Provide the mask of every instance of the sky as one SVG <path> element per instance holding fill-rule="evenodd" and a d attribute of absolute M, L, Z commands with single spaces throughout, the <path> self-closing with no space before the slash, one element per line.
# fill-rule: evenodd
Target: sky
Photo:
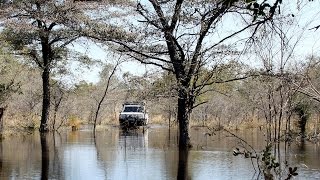
<path fill-rule="evenodd" d="M 97 83 L 99 80 L 99 73 L 101 72 L 102 68 L 101 64 L 99 63 L 89 67 L 85 67 L 79 66 L 79 63 L 73 61 L 68 65 L 68 69 L 74 74 L 63 78 L 68 84 L 72 84 L 77 83 L 83 80 L 90 83 Z M 70 48 L 86 55 L 93 59 L 101 61 L 104 63 L 108 63 L 115 64 L 119 56 L 114 57 L 111 52 L 102 47 L 91 42 L 86 42 L 84 43 L 79 43 L 73 44 Z M 130 74 L 139 76 L 143 75 L 147 71 L 153 69 L 152 67 L 148 67 L 138 62 L 132 60 L 121 63 L 119 70 L 117 75 L 119 76 L 123 73 L 129 72 Z M 126 57 L 122 57 L 122 59 L 124 58 Z"/>
<path fill-rule="evenodd" d="M 310 2 L 307 0 L 297 0 L 295 1 L 291 1 L 290 0 L 291 4 L 285 4 L 282 6 L 282 10 L 286 16 L 291 16 L 290 18 L 287 18 L 292 20 L 292 26 L 287 27 L 286 36 L 291 37 L 296 36 L 301 34 L 301 39 L 298 43 L 295 49 L 295 58 L 299 60 L 303 59 L 307 56 L 320 54 L 320 29 L 318 30 L 310 29 L 320 24 L 320 17 L 319 8 L 314 7 L 320 7 L 320 1 L 316 1 Z M 116 61 L 110 56 L 110 52 L 100 47 L 95 44 L 86 42 L 86 43 L 75 45 L 72 47 L 78 51 L 86 54 L 90 57 L 94 59 L 100 59 L 101 61 L 113 63 Z M 80 68 L 75 64 L 71 64 L 70 67 L 73 71 L 75 73 L 75 77 L 74 81 L 78 81 L 83 80 L 90 82 L 96 83 L 99 79 L 99 73 L 101 69 L 99 65 L 92 67 L 89 69 L 84 68 Z M 153 66 L 145 66 L 138 62 L 134 61 L 122 63 L 120 73 L 128 72 L 134 75 L 143 75 L 146 71 L 153 70 Z M 225 32 L 225 30 L 232 31 L 236 26 L 233 18 L 226 18 L 226 20 L 222 23 L 220 32 Z M 248 58 L 244 57 L 247 64 L 258 66 L 260 62 L 258 62 L 255 57 L 248 61 Z M 223 33 L 219 33 L 219 38 L 223 37 Z M 291 43 L 294 43 L 297 39 L 293 38 Z M 244 36 L 240 36 L 237 38 L 241 38 Z M 292 17 L 293 13 L 294 17 Z"/>

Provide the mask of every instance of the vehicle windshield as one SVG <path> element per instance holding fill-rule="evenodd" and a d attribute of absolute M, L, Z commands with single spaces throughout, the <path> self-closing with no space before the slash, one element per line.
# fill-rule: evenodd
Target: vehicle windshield
<path fill-rule="evenodd" d="M 124 110 L 122 111 L 125 112 L 143 112 L 143 107 L 139 106 L 125 106 Z"/>

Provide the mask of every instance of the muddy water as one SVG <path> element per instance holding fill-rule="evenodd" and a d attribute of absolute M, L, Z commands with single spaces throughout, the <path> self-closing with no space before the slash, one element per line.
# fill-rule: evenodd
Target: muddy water
<path fill-rule="evenodd" d="M 70 180 L 113 179 L 143 179 L 147 180 L 158 179 L 197 179 L 201 180 L 210 179 L 259 179 L 258 172 L 255 172 L 250 160 L 232 154 L 233 149 L 242 145 L 238 140 L 223 132 L 209 135 L 205 129 L 193 128 L 191 132 L 193 147 L 190 152 L 179 152 L 177 148 L 177 131 L 166 127 L 153 126 L 146 130 L 139 129 L 125 132 L 116 127 L 111 127 L 107 130 L 97 132 L 95 140 L 90 130 L 86 129 L 74 132 L 69 131 L 46 135 L 41 139 L 37 132 L 7 138 L 0 142 L 0 179 L 66 179 Z M 281 156 L 286 157 L 281 161 L 286 161 L 292 166 L 297 166 L 299 175 L 296 179 L 320 179 L 320 151 L 319 144 L 305 143 L 293 143 L 285 150 L 284 146 L 280 147 Z M 240 137 L 244 139 L 259 152 L 265 145 L 264 136 L 258 131 L 235 132 Z"/>

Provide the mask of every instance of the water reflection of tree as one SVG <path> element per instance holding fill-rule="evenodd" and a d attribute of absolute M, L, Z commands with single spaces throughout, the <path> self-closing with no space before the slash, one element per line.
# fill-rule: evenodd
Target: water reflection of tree
<path fill-rule="evenodd" d="M 64 179 L 63 174 L 61 171 L 63 167 L 62 166 L 59 154 L 59 147 L 57 142 L 57 138 L 56 138 L 57 136 L 60 143 L 62 141 L 61 134 L 57 132 L 53 132 L 52 134 L 53 144 L 53 157 L 52 164 L 53 168 L 52 173 L 54 179 Z"/>
<path fill-rule="evenodd" d="M 2 177 L 3 167 L 3 148 L 2 139 L 0 139 L 0 177 Z"/>
<path fill-rule="evenodd" d="M 188 162 L 189 150 L 181 149 L 179 151 L 179 155 L 178 168 L 177 179 L 182 180 L 192 179 L 189 177 L 188 170 Z"/>
<path fill-rule="evenodd" d="M 107 179 L 108 174 L 108 170 L 112 169 L 109 167 L 112 166 L 115 164 L 113 163 L 107 163 L 110 162 L 115 162 L 116 160 L 117 154 L 116 156 L 116 151 L 108 150 L 105 149 L 110 148 L 110 144 L 111 145 L 115 144 L 118 140 L 119 133 L 118 132 L 116 129 L 112 129 L 111 131 L 103 131 L 105 132 L 98 131 L 95 136 L 93 134 L 95 148 L 96 150 L 97 161 L 98 161 L 100 166 L 103 167 L 104 175 L 105 179 Z"/>
<path fill-rule="evenodd" d="M 124 160 L 126 160 L 126 155 L 128 148 L 132 148 L 136 149 L 145 150 L 148 145 L 148 130 L 140 131 L 140 129 L 121 130 L 115 128 L 110 131 L 100 132 L 102 131 L 97 131 L 95 135 L 92 135 L 93 141 L 96 151 L 97 161 L 99 162 L 99 166 L 103 167 L 104 174 L 104 178 L 107 179 L 109 171 L 109 176 L 112 176 L 112 169 L 116 168 L 117 157 L 119 157 L 117 153 L 113 148 L 110 151 L 110 145 L 116 144 L 115 148 L 123 150 L 124 156 Z M 118 144 L 120 147 L 116 147 Z M 111 161 L 113 163 L 107 163 Z"/>
<path fill-rule="evenodd" d="M 102 164 L 103 167 L 106 167 L 107 165 L 105 161 L 101 160 L 101 152 L 99 146 L 98 148 L 98 144 L 100 144 L 100 141 L 97 145 L 97 139 L 99 139 L 99 135 L 101 135 L 101 133 L 99 134 L 98 132 L 98 137 L 96 131 L 94 130 L 93 134 L 94 146 L 96 150 L 96 153 L 97 161 Z M 102 168 L 104 172 L 105 179 L 107 179 L 107 168 Z M 104 144 L 103 142 L 102 144 Z"/>
<path fill-rule="evenodd" d="M 59 152 L 56 140 L 56 132 L 52 132 L 54 133 L 40 133 L 41 153 L 41 179 L 43 180 L 52 179 L 50 178 L 59 179 L 63 179 L 63 175 L 61 172 L 62 167 L 61 166 L 61 162 L 59 156 Z M 52 159 L 50 160 L 50 152 L 52 152 L 51 155 L 53 155 Z M 58 134 L 60 138 L 61 140 L 61 138 L 60 134 Z M 50 144 L 49 142 L 54 142 Z M 50 172 L 50 168 L 51 166 L 51 170 Z M 49 151 L 52 150 L 54 151 Z"/>
<path fill-rule="evenodd" d="M 40 133 L 41 150 L 42 163 L 41 164 L 41 180 L 46 180 L 48 179 L 49 171 L 49 149 L 47 141 L 47 133 Z"/>

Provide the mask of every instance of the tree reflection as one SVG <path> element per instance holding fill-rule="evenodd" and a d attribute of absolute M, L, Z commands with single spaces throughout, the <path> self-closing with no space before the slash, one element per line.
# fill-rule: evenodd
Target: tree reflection
<path fill-rule="evenodd" d="M 3 146 L 1 136 L 0 138 L 0 177 L 2 177 L 3 167 Z"/>
<path fill-rule="evenodd" d="M 62 139 L 61 134 L 59 132 L 53 131 L 52 136 L 53 143 L 53 147 L 48 148 L 52 150 L 53 150 L 53 156 L 50 161 L 51 163 L 50 165 L 52 168 L 49 174 L 51 174 L 55 177 L 51 177 L 51 175 L 49 179 L 53 178 L 54 179 L 66 179 L 63 176 L 63 165 L 61 163 L 59 155 L 59 146 L 57 145 L 60 141 L 61 144 Z M 56 136 L 57 134 L 57 138 L 56 140 Z M 58 138 L 58 143 L 57 141 Z M 49 167 L 48 170 L 50 169 Z"/>
<path fill-rule="evenodd" d="M 299 153 L 304 154 L 306 150 L 306 144 L 304 138 L 303 141 L 302 139 L 298 145 L 299 149 Z"/>
<path fill-rule="evenodd" d="M 49 165 L 49 149 L 47 141 L 47 133 L 40 133 L 41 149 L 42 160 L 41 169 L 41 180 L 46 180 L 48 179 Z"/>
<path fill-rule="evenodd" d="M 182 180 L 184 180 L 191 179 L 188 174 L 188 161 L 189 151 L 185 149 L 180 149 L 179 152 L 179 157 L 178 168 L 178 172 L 177 179 Z"/>

